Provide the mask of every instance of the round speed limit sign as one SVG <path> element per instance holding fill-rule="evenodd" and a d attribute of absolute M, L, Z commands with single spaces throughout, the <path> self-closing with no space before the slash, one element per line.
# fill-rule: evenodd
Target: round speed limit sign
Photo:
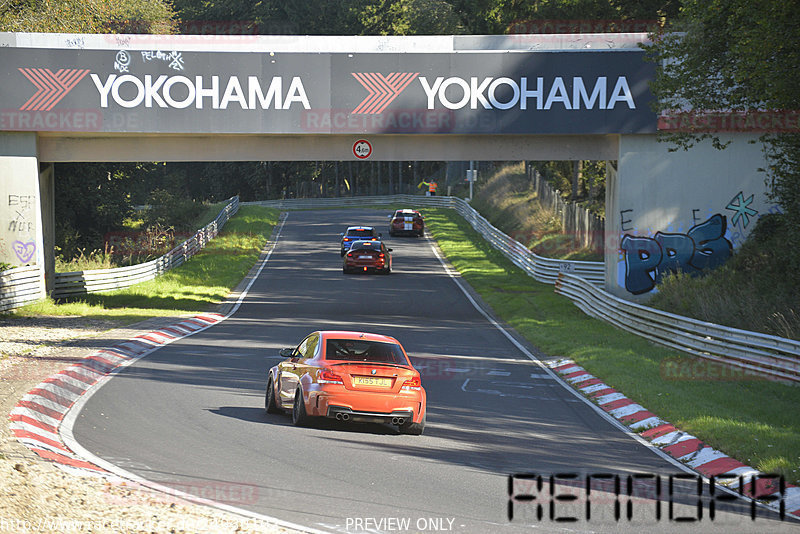
<path fill-rule="evenodd" d="M 355 142 L 353 146 L 353 153 L 357 158 L 362 159 L 366 159 L 371 155 L 372 151 L 372 147 L 370 143 L 366 140 L 361 139 Z"/>

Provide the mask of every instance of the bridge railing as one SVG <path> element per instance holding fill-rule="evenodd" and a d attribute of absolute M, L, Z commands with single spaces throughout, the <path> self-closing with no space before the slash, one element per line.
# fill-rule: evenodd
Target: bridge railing
<path fill-rule="evenodd" d="M 230 198 L 216 218 L 203 228 L 197 230 L 194 235 L 159 258 L 140 264 L 115 268 L 56 273 L 52 298 L 61 298 L 84 294 L 109 291 L 124 288 L 145 281 L 150 280 L 163 273 L 182 264 L 205 247 L 218 233 L 229 219 L 238 211 L 240 205 L 238 196 Z M 9 311 L 31 302 L 41 299 L 45 295 L 40 266 L 26 266 L 0 272 L 0 312 Z"/>
<path fill-rule="evenodd" d="M 555 291 L 569 298 L 585 313 L 661 345 L 748 373 L 768 376 L 781 380 L 800 381 L 800 342 L 784 338 L 722 326 L 668 313 L 622 299 L 605 291 L 603 287 L 603 263 L 567 261 L 544 258 L 529 251 L 522 245 L 494 227 L 464 201 L 453 197 L 426 197 L 411 195 L 356 197 L 337 199 L 295 199 L 255 203 L 282 209 L 304 209 L 343 206 L 365 207 L 371 205 L 404 203 L 411 207 L 442 207 L 454 209 L 468 221 L 474 229 L 515 264 L 538 281 L 555 284 Z M 723 368 L 720 372 L 736 376 L 730 371 Z M 715 379 L 706 373 L 700 379 Z M 674 379 L 686 379 L 691 377 L 677 376 Z"/>

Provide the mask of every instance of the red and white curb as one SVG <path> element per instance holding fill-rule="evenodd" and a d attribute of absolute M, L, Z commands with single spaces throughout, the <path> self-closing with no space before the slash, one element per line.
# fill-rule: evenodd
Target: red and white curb
<path fill-rule="evenodd" d="M 216 313 L 204 313 L 178 322 L 169 326 L 141 335 L 107 348 L 99 350 L 75 364 L 51 376 L 24 395 L 10 413 L 10 428 L 17 440 L 41 457 L 56 463 L 60 467 L 78 474 L 107 474 L 107 471 L 83 459 L 66 445 L 59 432 L 62 421 L 77 400 L 96 384 L 117 369 L 130 364 L 156 349 L 179 339 L 189 336 L 221 321 L 225 317 Z"/>
<path fill-rule="evenodd" d="M 699 439 L 678 429 L 655 415 L 589 373 L 569 358 L 545 363 L 566 381 L 616 419 L 647 440 L 654 446 L 707 478 L 727 476 L 738 477 L 722 479 L 716 482 L 745 496 L 756 495 L 758 499 L 779 493 L 779 487 L 772 478 L 758 478 L 760 472 L 708 446 Z M 800 487 L 787 485 L 782 499 L 786 514 L 800 517 Z M 768 508 L 779 510 L 780 500 L 767 503 Z M 756 476 L 755 489 L 752 488 L 752 476 Z"/>

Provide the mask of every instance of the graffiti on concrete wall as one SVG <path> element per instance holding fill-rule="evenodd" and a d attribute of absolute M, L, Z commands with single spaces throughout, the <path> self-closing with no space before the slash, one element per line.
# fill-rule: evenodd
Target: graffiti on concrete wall
<path fill-rule="evenodd" d="M 35 261 L 36 246 L 36 239 L 35 209 L 37 199 L 35 195 L 21 194 L 7 194 L 5 203 L 7 208 L 6 218 L 1 229 L 10 242 L 10 252 L 3 252 L 3 257 L 9 258 L 8 263 L 15 257 L 21 266 Z"/>
<path fill-rule="evenodd" d="M 22 264 L 26 264 L 30 262 L 36 250 L 36 243 L 33 241 L 31 241 L 24 243 L 18 240 L 12 243 L 12 248 L 17 257 Z"/>
<path fill-rule="evenodd" d="M 732 255 L 733 245 L 725 236 L 727 229 L 727 220 L 724 215 L 716 214 L 705 221 L 692 227 L 686 234 L 657 232 L 652 238 L 624 234 L 620 246 L 625 262 L 625 289 L 636 295 L 652 291 L 664 275 L 678 271 L 689 274 L 695 274 L 703 270 L 715 268 L 722 264 Z"/>

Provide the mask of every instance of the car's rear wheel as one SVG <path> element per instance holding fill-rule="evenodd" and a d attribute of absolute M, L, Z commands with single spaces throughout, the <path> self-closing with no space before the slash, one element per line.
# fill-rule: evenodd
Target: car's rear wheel
<path fill-rule="evenodd" d="M 343 266 L 342 271 L 345 274 L 347 274 L 351 271 L 345 266 Z"/>
<path fill-rule="evenodd" d="M 265 396 L 265 411 L 269 414 L 273 414 L 280 413 L 281 410 L 279 409 L 275 400 L 274 390 L 274 386 L 272 378 L 269 378 Z"/>
<path fill-rule="evenodd" d="M 426 419 L 426 412 L 421 419 L 420 423 L 407 422 L 399 426 L 399 430 L 401 434 L 416 435 L 422 435 L 425 427 Z"/>
<path fill-rule="evenodd" d="M 292 421 L 295 426 L 304 426 L 308 424 L 309 418 L 306 411 L 301 389 L 297 389 L 295 396 L 292 412 Z"/>

